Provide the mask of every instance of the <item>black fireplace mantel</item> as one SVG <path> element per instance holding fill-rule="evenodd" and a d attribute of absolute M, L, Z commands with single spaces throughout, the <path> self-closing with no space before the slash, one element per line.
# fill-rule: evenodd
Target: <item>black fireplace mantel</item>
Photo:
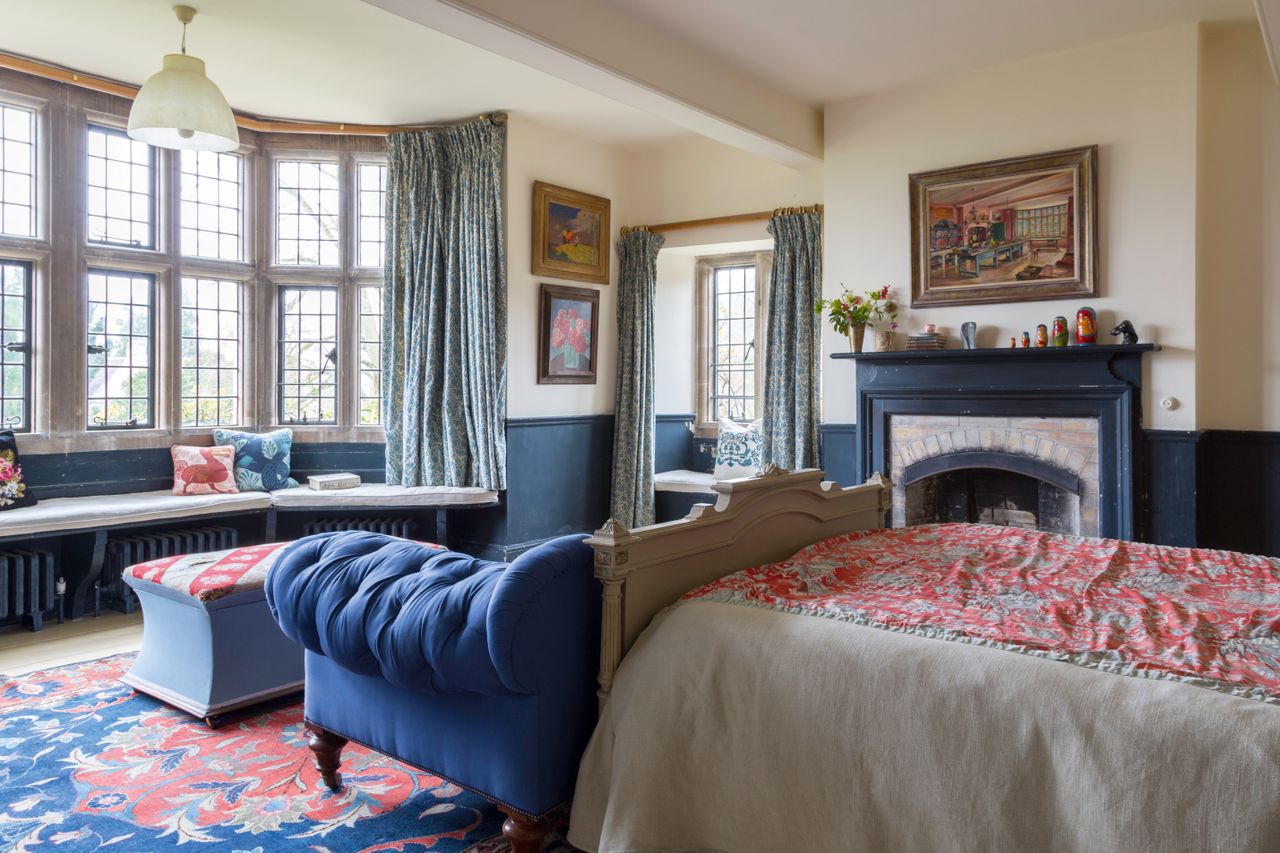
<path fill-rule="evenodd" d="M 925 362 L 936 364 L 976 362 L 994 365 L 1007 365 L 1018 363 L 1109 361 L 1118 356 L 1158 351 L 1162 348 L 1153 343 L 1110 345 L 1088 345 L 1057 347 L 954 349 L 852 353 L 833 353 L 830 358 L 855 360 L 880 364 L 898 363 L 913 364 Z"/>
<path fill-rule="evenodd" d="M 1142 482 L 1141 433 L 1142 356 L 1160 349 L 1157 344 L 1143 343 L 1040 348 L 960 349 L 903 352 L 835 353 L 832 359 L 855 361 L 857 406 L 855 472 L 858 479 L 889 470 L 889 419 L 894 415 L 1097 418 L 1099 422 L 1100 524 L 1102 536 L 1131 539 L 1140 537 L 1137 483 Z"/>

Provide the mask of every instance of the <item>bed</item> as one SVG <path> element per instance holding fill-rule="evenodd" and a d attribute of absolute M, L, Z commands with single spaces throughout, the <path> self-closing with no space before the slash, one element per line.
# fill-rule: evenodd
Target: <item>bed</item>
<path fill-rule="evenodd" d="M 580 766 L 568 840 L 585 850 L 918 851 L 1280 850 L 1280 561 L 955 525 L 880 534 L 888 487 L 878 478 L 848 490 L 822 483 L 821 472 L 768 470 L 759 478 L 717 484 L 717 505 L 697 507 L 687 519 L 632 531 L 610 524 L 590 540 L 605 593 L 600 675 L 601 719 Z"/>

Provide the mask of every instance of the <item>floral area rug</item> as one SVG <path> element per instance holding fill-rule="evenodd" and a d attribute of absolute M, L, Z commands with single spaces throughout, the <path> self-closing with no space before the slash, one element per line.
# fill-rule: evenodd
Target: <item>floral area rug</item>
<path fill-rule="evenodd" d="M 0 849 L 18 851 L 211 851 L 348 853 L 386 851 L 500 851 L 508 849 L 500 834 L 503 817 L 488 801 L 449 782 L 352 744 L 343 753 L 344 788 L 334 793 L 323 786 L 311 762 L 300 702 L 289 701 L 248 710 L 215 730 L 116 681 L 131 663 L 132 655 L 121 655 L 0 680 Z M 556 831 L 544 849 L 558 853 L 573 850 Z"/>

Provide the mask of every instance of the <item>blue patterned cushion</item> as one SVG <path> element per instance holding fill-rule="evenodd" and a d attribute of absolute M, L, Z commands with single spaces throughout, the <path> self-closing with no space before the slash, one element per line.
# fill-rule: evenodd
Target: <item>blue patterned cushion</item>
<path fill-rule="evenodd" d="M 762 458 L 761 423 L 757 421 L 743 427 L 732 420 L 721 418 L 714 473 L 715 480 L 723 480 L 754 476 L 760 472 Z"/>
<path fill-rule="evenodd" d="M 299 485 L 290 475 L 290 460 L 292 441 L 292 429 L 283 428 L 272 432 L 257 434 L 224 429 L 212 430 L 215 444 L 235 447 L 234 473 L 236 484 L 240 491 L 270 491 Z"/>

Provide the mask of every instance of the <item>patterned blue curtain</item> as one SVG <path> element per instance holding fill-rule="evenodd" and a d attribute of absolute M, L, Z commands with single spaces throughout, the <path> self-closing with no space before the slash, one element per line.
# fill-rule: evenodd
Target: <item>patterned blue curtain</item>
<path fill-rule="evenodd" d="M 819 426 L 819 364 L 820 316 L 813 311 L 822 291 L 822 216 L 817 212 L 773 215 L 767 230 L 775 238 L 767 323 L 765 400 L 762 429 L 762 460 L 787 469 L 818 466 Z"/>
<path fill-rule="evenodd" d="M 383 333 L 383 409 L 387 440 L 386 482 L 404 485 L 476 486 L 491 489 L 505 489 L 506 340 L 507 318 L 502 172 L 505 144 L 505 117 L 496 115 L 455 127 L 396 133 L 388 136 L 387 214 Z"/>
<path fill-rule="evenodd" d="M 628 528 L 652 524 L 654 518 L 655 353 L 654 334 L 657 255 L 666 238 L 646 230 L 638 230 L 623 234 L 618 244 L 619 275 L 617 312 L 618 350 L 611 512 L 613 518 Z"/>

